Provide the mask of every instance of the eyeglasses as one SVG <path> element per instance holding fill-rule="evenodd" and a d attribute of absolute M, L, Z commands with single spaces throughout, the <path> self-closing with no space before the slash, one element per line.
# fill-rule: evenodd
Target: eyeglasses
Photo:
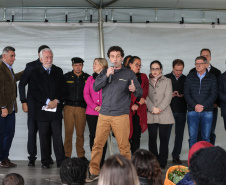
<path fill-rule="evenodd" d="M 159 68 L 151 68 L 151 71 L 159 71 L 161 69 Z"/>
<path fill-rule="evenodd" d="M 206 64 L 204 63 L 195 63 L 195 66 L 200 65 Z"/>
<path fill-rule="evenodd" d="M 137 67 L 141 67 L 140 68 L 143 66 L 135 63 L 136 68 Z"/>

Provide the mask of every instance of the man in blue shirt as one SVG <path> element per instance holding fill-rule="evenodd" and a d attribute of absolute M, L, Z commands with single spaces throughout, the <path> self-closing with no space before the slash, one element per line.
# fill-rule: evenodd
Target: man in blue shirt
<path fill-rule="evenodd" d="M 213 117 L 214 103 L 217 97 L 217 79 L 213 74 L 208 72 L 206 68 L 207 61 L 205 57 L 199 55 L 195 61 L 196 71 L 190 72 L 185 81 L 184 92 L 184 97 L 187 102 L 188 106 L 188 111 L 187 118 L 189 133 L 189 148 L 198 141 L 197 139 L 199 124 L 201 124 L 201 132 L 202 140 L 205 141 L 210 142 L 210 135 Z"/>

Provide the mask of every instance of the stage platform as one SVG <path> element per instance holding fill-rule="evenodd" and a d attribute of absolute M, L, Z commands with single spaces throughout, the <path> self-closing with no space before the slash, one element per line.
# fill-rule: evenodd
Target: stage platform
<path fill-rule="evenodd" d="M 0 184 L 2 184 L 2 180 L 5 175 L 9 173 L 18 173 L 22 175 L 25 181 L 25 185 L 61 185 L 63 184 L 60 179 L 59 173 L 60 169 L 56 167 L 56 164 L 52 165 L 53 166 L 49 169 L 42 169 L 41 167 L 41 163 L 40 161 L 36 161 L 36 166 L 34 167 L 28 167 L 27 165 L 28 161 L 24 161 L 20 160 L 21 161 L 12 161 L 12 162 L 17 164 L 18 166 L 14 168 L 0 168 Z M 166 169 L 165 169 L 162 170 L 163 174 L 163 179 L 165 179 L 165 174 L 168 168 L 176 164 L 172 163 L 172 160 L 169 160 Z M 99 181 L 95 181 L 91 183 L 85 183 L 88 185 L 97 185 L 97 182 Z M 183 161 L 183 164 L 181 165 L 187 166 L 187 161 Z"/>

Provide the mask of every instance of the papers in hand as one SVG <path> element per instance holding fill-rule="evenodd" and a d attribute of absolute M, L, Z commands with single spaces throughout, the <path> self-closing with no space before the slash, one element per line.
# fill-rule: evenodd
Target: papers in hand
<path fill-rule="evenodd" d="M 42 110 L 52 112 L 56 112 L 56 108 L 50 109 L 51 108 L 47 109 L 47 106 L 43 106 L 42 109 Z"/>

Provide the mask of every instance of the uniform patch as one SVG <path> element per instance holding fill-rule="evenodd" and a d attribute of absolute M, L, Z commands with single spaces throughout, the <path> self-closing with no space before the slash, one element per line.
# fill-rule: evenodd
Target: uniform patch
<path fill-rule="evenodd" d="M 66 83 L 74 83 L 74 81 L 66 81 Z"/>

